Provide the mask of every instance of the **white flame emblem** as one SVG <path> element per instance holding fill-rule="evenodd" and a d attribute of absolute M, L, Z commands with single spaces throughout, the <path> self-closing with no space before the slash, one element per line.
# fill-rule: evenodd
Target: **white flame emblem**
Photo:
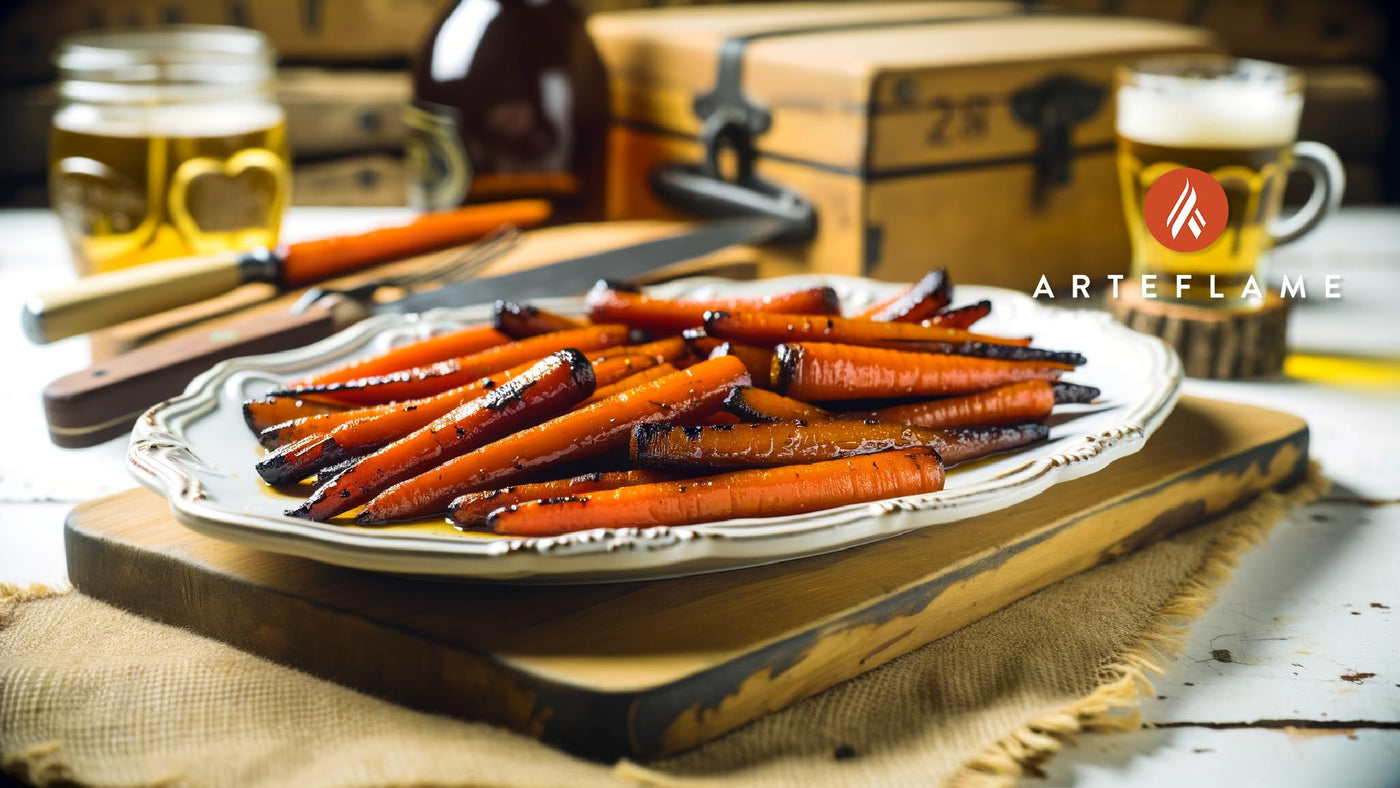
<path fill-rule="evenodd" d="M 1197 194 L 1188 177 L 1182 191 L 1166 220 L 1170 230 L 1170 235 L 1174 240 L 1184 225 L 1190 229 L 1194 237 L 1199 239 L 1206 222 L 1200 211 L 1196 208 Z"/>

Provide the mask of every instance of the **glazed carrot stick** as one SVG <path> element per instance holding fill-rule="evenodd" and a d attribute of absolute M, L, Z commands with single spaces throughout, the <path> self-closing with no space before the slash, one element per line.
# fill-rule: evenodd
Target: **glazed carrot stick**
<path fill-rule="evenodd" d="M 733 389 L 726 398 L 722 406 L 723 410 L 734 415 L 743 422 L 807 421 L 819 421 L 833 418 L 832 414 L 816 406 L 769 391 L 752 387 L 741 386 Z"/>
<path fill-rule="evenodd" d="M 1023 347 L 1030 344 L 1030 338 L 1006 338 L 969 332 L 963 330 L 915 324 L 777 313 L 749 313 L 713 311 L 705 315 L 705 330 L 708 335 L 718 338 L 758 346 L 770 346 L 784 342 L 816 341 L 869 346 L 888 346 L 909 343 L 954 345 L 968 343 L 1011 345 Z"/>
<path fill-rule="evenodd" d="M 938 491 L 943 488 L 944 472 L 937 454 L 929 448 L 914 448 L 802 465 L 736 471 L 698 479 L 631 486 L 605 491 L 540 500 L 499 508 L 489 515 L 488 524 L 497 534 L 538 537 L 599 528 L 677 526 L 737 518 L 786 516 L 841 506 Z"/>
<path fill-rule="evenodd" d="M 591 473 L 566 479 L 520 484 L 493 490 L 466 494 L 452 501 L 448 508 L 449 519 L 459 527 L 483 526 L 491 512 L 502 507 L 542 499 L 667 481 L 677 478 L 676 474 L 645 470 L 619 471 Z"/>
<path fill-rule="evenodd" d="M 493 305 L 494 325 L 496 330 L 515 339 L 521 339 L 547 333 L 586 326 L 587 321 L 550 312 L 529 304 L 498 300 Z"/>
<path fill-rule="evenodd" d="M 889 407 L 871 412 L 851 414 L 847 417 L 868 418 L 927 427 L 952 427 L 982 425 L 1006 425 L 1043 420 L 1049 416 L 1054 405 L 1058 404 L 1091 402 L 1099 396 L 1098 388 L 1062 382 L 1027 381 L 1001 386 L 977 393 Z"/>
<path fill-rule="evenodd" d="M 969 394 L 888 407 L 871 412 L 853 415 L 885 421 L 927 427 L 941 428 L 982 425 L 1005 425 L 1042 420 L 1049 416 L 1055 403 L 1055 397 L 1051 382 L 1044 380 L 1033 380 L 1007 384 Z"/>
<path fill-rule="evenodd" d="M 681 337 L 671 337 L 640 344 L 618 346 L 596 351 L 590 351 L 585 354 L 591 359 L 621 355 L 641 355 L 653 357 L 658 363 L 671 363 L 681 367 L 697 360 L 689 347 Z"/>
<path fill-rule="evenodd" d="M 1072 366 L 1060 363 L 1012 361 L 903 351 L 822 343 L 779 344 L 775 358 L 774 390 L 798 399 L 821 402 L 834 400 L 910 396 L 947 396 L 969 393 L 1009 383 L 1027 380 L 1056 380 Z"/>
<path fill-rule="evenodd" d="M 689 368 L 499 440 L 389 488 L 371 500 L 357 518 L 357 523 L 374 524 L 423 516 L 442 511 L 450 501 L 462 494 L 501 486 L 516 478 L 564 462 L 583 459 L 625 447 L 635 424 L 707 414 L 716 410 L 731 387 L 748 384 L 748 373 L 737 359 L 726 357 L 699 362 Z M 324 509 L 314 502 L 304 515 L 316 520 Z"/>
<path fill-rule="evenodd" d="M 315 519 L 325 519 L 360 505 L 391 485 L 525 427 L 531 426 L 566 410 L 592 393 L 595 383 L 592 367 L 579 351 L 568 349 L 557 352 L 534 365 L 531 369 L 478 398 L 469 401 L 433 423 L 369 455 L 315 491 L 305 506 L 293 513 L 306 517 L 315 506 Z"/>
<path fill-rule="evenodd" d="M 631 461 L 640 468 L 666 470 L 717 471 L 800 464 L 923 446 L 942 452 L 950 440 L 943 431 L 874 421 L 828 420 L 809 423 L 788 422 L 743 424 L 728 426 L 684 427 L 671 424 L 642 424 L 634 428 L 629 449 Z"/>
<path fill-rule="evenodd" d="M 735 425 L 743 423 L 737 415 L 721 410 L 710 414 L 702 419 L 699 420 L 695 423 L 700 426 L 724 426 Z"/>
<path fill-rule="evenodd" d="M 807 423 L 791 422 L 698 427 L 684 427 L 667 424 L 643 424 L 634 428 L 630 448 L 631 460 L 641 468 L 678 471 L 707 472 L 798 464 L 922 446 L 937 450 L 947 467 L 1038 440 L 1048 435 L 1048 428 L 1034 424 L 1005 427 L 983 427 L 942 430 L 873 421 L 831 420 Z"/>
<path fill-rule="evenodd" d="M 505 225 L 527 227 L 539 224 L 549 218 L 552 210 L 550 202 L 542 200 L 514 200 L 465 207 L 422 215 L 407 225 L 380 229 L 357 235 L 336 237 L 290 244 L 283 269 L 283 287 L 295 289 L 335 276 L 346 270 L 347 260 L 353 260 L 362 265 L 402 258 L 475 240 Z"/>
<path fill-rule="evenodd" d="M 677 371 L 676 367 L 669 363 L 663 363 L 639 371 L 634 374 L 605 386 L 597 388 L 592 395 L 580 403 L 580 407 L 588 405 L 673 373 Z"/>
<path fill-rule="evenodd" d="M 509 370 L 491 375 L 467 385 L 426 398 L 354 411 L 365 415 L 344 421 L 338 419 L 346 414 L 329 414 L 278 427 L 276 438 L 282 445 L 295 444 L 273 453 L 281 456 L 279 465 L 287 475 L 298 471 L 303 475 L 322 469 L 328 464 L 372 451 L 427 425 L 464 403 L 528 371 L 537 362 L 529 362 Z M 600 385 L 608 385 L 656 364 L 652 357 L 643 355 L 616 355 L 591 361 L 595 382 Z M 300 442 L 303 437 L 321 436 L 322 444 Z"/>
<path fill-rule="evenodd" d="M 390 374 L 476 353 L 510 342 L 511 338 L 490 326 L 470 326 L 459 330 L 433 336 L 393 348 L 381 354 L 357 360 L 329 371 L 310 376 L 292 385 L 299 387 L 319 386 Z"/>
<path fill-rule="evenodd" d="M 288 420 L 343 411 L 350 407 L 343 404 L 315 398 L 266 397 L 243 402 L 242 410 L 245 422 L 252 431 L 256 433 Z"/>
<path fill-rule="evenodd" d="M 1049 435 L 1049 427 L 1042 423 L 1032 422 L 1014 425 L 957 427 L 941 431 L 947 435 L 947 442 L 941 451 L 946 466 L 950 467 L 1001 452 L 1017 449 L 1046 439 Z"/>
<path fill-rule="evenodd" d="M 956 308 L 941 310 L 929 318 L 922 321 L 924 326 L 937 326 L 950 328 L 967 329 L 990 314 L 992 306 L 990 301 L 984 300 L 972 304 Z"/>
<path fill-rule="evenodd" d="M 600 286 L 593 289 L 587 297 L 591 317 L 596 322 L 619 322 L 659 334 L 674 334 L 702 324 L 705 313 L 712 310 L 828 315 L 839 314 L 839 304 L 834 291 L 829 288 L 813 288 L 763 297 L 704 300 L 675 300 L 661 299 Z"/>
<path fill-rule="evenodd" d="M 741 360 L 750 371 L 753 385 L 760 388 L 769 388 L 771 384 L 771 373 L 773 361 L 773 353 L 772 348 L 727 341 L 712 351 L 711 356 L 733 355 Z"/>
<path fill-rule="evenodd" d="M 944 269 L 940 268 L 931 271 L 922 278 L 892 298 L 875 306 L 858 316 L 867 320 L 887 322 L 910 322 L 915 323 L 930 317 L 949 303 L 951 292 L 951 284 Z"/>
<path fill-rule="evenodd" d="M 1023 361 L 1046 361 L 1076 365 L 1085 363 L 1084 357 L 1077 353 L 1030 347 L 1028 338 L 1005 338 L 973 333 L 959 329 L 903 323 L 763 313 L 737 313 L 711 312 L 706 315 L 706 332 L 717 337 L 757 346 L 767 346 L 783 342 L 814 341 L 893 349 Z"/>
<path fill-rule="evenodd" d="M 469 355 L 425 367 L 393 373 L 388 375 L 320 386 L 290 387 L 273 392 L 272 396 L 302 396 L 313 394 L 352 404 L 376 404 L 425 397 L 469 383 L 478 378 L 539 358 L 561 349 L 593 350 L 620 344 L 626 340 L 629 330 L 623 325 L 598 325 L 550 333 L 512 342 Z"/>

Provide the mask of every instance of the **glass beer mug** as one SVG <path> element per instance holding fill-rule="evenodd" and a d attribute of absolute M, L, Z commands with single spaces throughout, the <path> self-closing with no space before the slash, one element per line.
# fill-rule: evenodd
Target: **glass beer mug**
<path fill-rule="evenodd" d="M 1248 279 L 1256 274 L 1261 258 L 1271 247 L 1301 238 L 1338 206 L 1345 183 L 1338 155 L 1321 143 L 1296 141 L 1303 100 L 1301 75 L 1288 67 L 1259 61 L 1197 55 L 1153 59 L 1119 70 L 1117 89 L 1117 158 L 1125 213 L 1133 251 L 1132 276 L 1155 275 L 1159 298 L 1174 298 L 1177 275 L 1190 275 L 1190 289 L 1181 293 L 1184 300 L 1218 304 L 1240 303 Z M 1160 219 L 1143 215 L 1148 189 L 1162 176 L 1182 166 L 1204 171 L 1221 184 L 1228 206 L 1228 218 L 1218 239 L 1201 251 L 1177 253 L 1156 239 L 1146 221 Z M 1288 173 L 1294 170 L 1306 172 L 1314 182 L 1311 196 L 1302 208 L 1286 218 L 1279 215 Z M 1191 212 L 1189 217 L 1207 223 L 1212 219 Z M 1211 299 L 1211 281 L 1220 298 Z"/>
<path fill-rule="evenodd" d="M 75 36 L 64 41 L 58 53 L 60 103 L 50 136 L 49 200 L 70 240 L 79 274 L 113 270 L 165 258 L 221 252 L 275 245 L 289 191 L 288 153 L 283 112 L 274 99 L 275 66 L 271 49 L 262 33 L 239 28 L 191 25 Z"/>

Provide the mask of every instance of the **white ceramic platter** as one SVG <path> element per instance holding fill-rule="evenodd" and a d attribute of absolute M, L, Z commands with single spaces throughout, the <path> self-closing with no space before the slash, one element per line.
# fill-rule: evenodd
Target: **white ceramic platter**
<path fill-rule="evenodd" d="M 270 492 L 253 469 L 260 448 L 241 416 L 241 403 L 284 381 L 447 328 L 489 319 L 490 306 L 484 305 L 405 316 L 389 315 L 372 318 L 316 344 L 297 350 L 225 361 L 194 380 L 183 395 L 151 408 L 135 426 L 127 456 L 139 482 L 167 498 L 176 519 L 202 534 L 252 547 L 366 570 L 487 581 L 563 583 L 641 580 L 739 568 L 826 553 L 928 527 L 955 528 L 968 519 L 1027 500 L 1055 484 L 1090 474 L 1140 449 L 1180 396 L 1181 365 L 1175 354 L 1157 339 L 1127 330 L 1102 313 L 1051 308 L 1013 291 L 969 286 L 956 288 L 955 304 L 991 298 L 995 308 L 976 330 L 1011 335 L 1033 334 L 1036 346 L 1083 352 L 1089 362 L 1066 379 L 1102 389 L 1102 404 L 1058 407 L 1049 442 L 949 472 L 944 491 L 788 517 L 734 520 L 685 527 L 597 530 L 549 538 L 508 538 L 458 533 L 444 522 L 381 528 L 315 523 L 283 515 L 296 500 Z M 804 276 L 744 283 L 697 278 L 650 288 L 665 297 L 763 294 L 822 284 L 836 288 L 848 313 L 894 294 L 899 286 L 856 278 Z M 582 314 L 582 298 L 539 300 L 541 307 L 568 314 Z"/>

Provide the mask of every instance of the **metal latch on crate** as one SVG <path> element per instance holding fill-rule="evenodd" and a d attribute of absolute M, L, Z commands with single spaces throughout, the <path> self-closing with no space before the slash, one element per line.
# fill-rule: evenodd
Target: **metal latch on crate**
<path fill-rule="evenodd" d="M 1067 185 L 1072 179 L 1071 165 L 1074 154 L 1072 134 L 1073 127 L 1094 117 L 1103 105 L 1106 88 L 1063 73 L 1017 91 L 1012 97 L 1012 114 L 1019 122 L 1034 129 L 1038 136 L 1037 149 L 1031 154 L 1036 171 L 1035 200 L 1040 203 L 1051 188 Z"/>

